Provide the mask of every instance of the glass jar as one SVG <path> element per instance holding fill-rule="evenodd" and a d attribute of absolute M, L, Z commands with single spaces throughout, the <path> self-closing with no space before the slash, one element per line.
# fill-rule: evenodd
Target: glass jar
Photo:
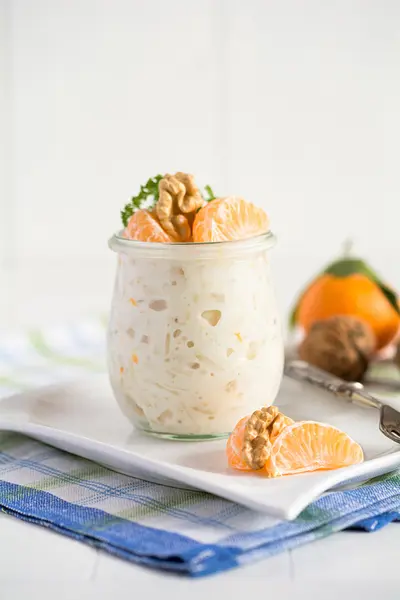
<path fill-rule="evenodd" d="M 137 428 L 156 435 L 177 439 L 210 439 L 229 435 L 239 419 L 264 405 L 272 405 L 280 385 L 283 368 L 283 340 L 269 267 L 269 251 L 276 240 L 271 232 L 250 239 L 231 242 L 162 244 L 133 241 L 114 234 L 109 243 L 110 248 L 118 253 L 118 265 L 108 333 L 108 369 L 114 394 L 123 412 Z"/>

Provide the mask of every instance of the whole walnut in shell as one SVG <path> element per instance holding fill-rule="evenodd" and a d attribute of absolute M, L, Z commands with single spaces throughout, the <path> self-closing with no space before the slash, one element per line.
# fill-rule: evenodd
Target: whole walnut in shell
<path fill-rule="evenodd" d="M 365 322 L 352 316 L 337 316 L 315 322 L 299 348 L 299 355 L 301 359 L 328 372 L 348 381 L 356 381 L 361 380 L 367 369 L 370 359 L 376 348 L 376 339 L 371 327 Z"/>

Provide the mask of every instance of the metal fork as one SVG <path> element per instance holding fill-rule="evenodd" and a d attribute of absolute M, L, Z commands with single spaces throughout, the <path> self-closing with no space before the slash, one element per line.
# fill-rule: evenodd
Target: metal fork
<path fill-rule="evenodd" d="M 310 383 L 336 395 L 360 404 L 376 408 L 380 411 L 380 422 L 379 427 L 381 432 L 390 439 L 396 443 L 400 443 L 400 412 L 390 406 L 383 403 L 372 395 L 365 391 L 364 386 L 358 382 L 347 382 L 305 362 L 300 360 L 293 360 L 285 365 L 285 375 L 292 378 Z"/>

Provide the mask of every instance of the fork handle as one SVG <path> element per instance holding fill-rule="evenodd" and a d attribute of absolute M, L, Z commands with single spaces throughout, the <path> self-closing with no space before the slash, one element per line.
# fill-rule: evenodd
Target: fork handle
<path fill-rule="evenodd" d="M 383 405 L 379 400 L 365 391 L 363 385 L 358 382 L 347 382 L 305 362 L 306 361 L 294 360 L 285 365 L 285 374 L 290 377 L 310 383 L 336 395 L 364 405 L 380 409 Z"/>
<path fill-rule="evenodd" d="M 347 397 L 353 401 L 364 405 L 369 406 L 376 408 L 380 410 L 383 405 L 378 399 L 366 392 L 362 384 L 358 382 L 346 382 L 338 385 L 337 393 L 338 395 Z"/>

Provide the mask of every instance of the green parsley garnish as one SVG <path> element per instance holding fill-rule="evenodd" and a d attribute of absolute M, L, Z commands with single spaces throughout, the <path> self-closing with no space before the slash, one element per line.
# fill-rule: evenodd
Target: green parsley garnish
<path fill-rule="evenodd" d="M 131 198 L 131 200 L 124 208 L 121 212 L 121 218 L 124 225 L 126 227 L 130 218 L 134 212 L 142 208 L 152 209 L 158 200 L 159 196 L 158 184 L 163 177 L 164 176 L 159 174 L 154 177 L 149 179 L 145 184 L 140 187 L 140 190 L 138 195 Z"/>
<path fill-rule="evenodd" d="M 208 198 L 203 195 L 204 200 L 207 202 L 209 202 L 215 199 L 216 197 L 212 189 L 209 185 L 206 185 L 204 188 L 207 194 L 208 194 Z"/>

